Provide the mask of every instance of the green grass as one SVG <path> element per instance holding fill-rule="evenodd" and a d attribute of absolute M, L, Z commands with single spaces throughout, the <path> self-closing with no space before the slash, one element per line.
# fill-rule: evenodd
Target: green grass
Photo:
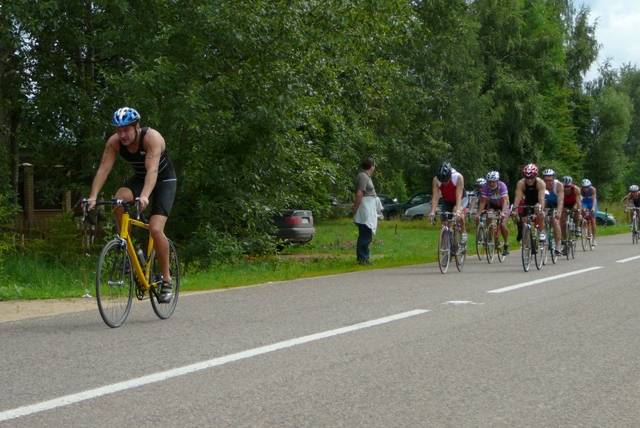
<path fill-rule="evenodd" d="M 427 221 L 381 221 L 371 247 L 373 266 L 360 266 L 355 263 L 355 245 L 357 238 L 357 229 L 350 219 L 320 222 L 316 226 L 316 235 L 311 243 L 286 247 L 280 254 L 266 257 L 247 258 L 240 263 L 221 265 L 211 268 L 206 271 L 189 273 L 183 277 L 183 291 L 207 290 L 339 273 L 378 268 L 383 268 L 425 263 L 436 261 L 436 245 L 439 226 L 430 226 Z M 97 256 L 78 258 L 64 265 L 55 264 L 33 256 L 17 255 L 7 255 L 4 265 L 4 278 L 0 280 L 0 300 L 81 297 L 87 290 L 94 295 L 94 273 Z M 615 215 L 619 225 L 598 228 L 598 236 L 629 232 L 622 209 L 610 209 L 609 212 Z M 514 225 L 510 221 L 510 249 L 517 251 Z M 475 240 L 470 233 L 468 255 L 475 257 Z M 469 231 L 475 229 L 475 225 L 468 225 Z"/>

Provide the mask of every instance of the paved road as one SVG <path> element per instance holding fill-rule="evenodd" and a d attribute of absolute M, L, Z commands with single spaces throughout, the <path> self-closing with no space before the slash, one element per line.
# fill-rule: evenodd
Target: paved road
<path fill-rule="evenodd" d="M 640 288 L 638 281 L 640 257 L 621 263 L 617 261 L 640 255 L 640 246 L 633 247 L 627 235 L 603 238 L 594 253 L 578 253 L 578 258 L 524 274 L 515 253 L 503 264 L 488 265 L 470 258 L 463 274 L 454 270 L 442 276 L 435 265 L 352 273 L 185 297 L 171 320 L 160 322 L 146 304 L 136 306 L 123 329 L 107 329 L 95 311 L 0 324 L 0 427 L 66 426 L 235 426 L 365 426 L 538 427 L 561 426 L 639 426 L 640 417 Z"/>

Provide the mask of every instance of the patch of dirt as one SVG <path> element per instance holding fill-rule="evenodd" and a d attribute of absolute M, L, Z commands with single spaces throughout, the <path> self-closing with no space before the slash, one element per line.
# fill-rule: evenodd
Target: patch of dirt
<path fill-rule="evenodd" d="M 98 309 L 94 298 L 79 298 L 77 299 L 59 299 L 37 300 L 20 300 L 4 301 L 0 302 L 0 323 L 38 317 L 49 316 L 67 313 Z"/>

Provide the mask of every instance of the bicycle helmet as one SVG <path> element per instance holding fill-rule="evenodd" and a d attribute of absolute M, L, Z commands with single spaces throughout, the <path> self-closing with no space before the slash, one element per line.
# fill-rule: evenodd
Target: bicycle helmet
<path fill-rule="evenodd" d="M 136 123 L 141 119 L 141 115 L 135 109 L 128 107 L 122 107 L 115 111 L 113 115 L 112 121 L 112 125 L 119 127 L 125 126 Z"/>
<path fill-rule="evenodd" d="M 566 186 L 568 186 L 572 184 L 573 182 L 573 180 L 571 176 L 564 176 L 563 179 L 563 184 Z"/>
<path fill-rule="evenodd" d="M 476 187 L 480 187 L 485 185 L 487 181 L 483 178 L 481 177 L 476 180 Z"/>
<path fill-rule="evenodd" d="M 525 165 L 522 172 L 524 177 L 529 178 L 533 178 L 537 177 L 538 173 L 538 169 L 536 165 L 532 163 L 530 164 Z"/>
<path fill-rule="evenodd" d="M 448 162 L 444 162 L 440 167 L 437 173 L 437 177 L 439 181 L 447 181 L 451 179 L 452 173 L 452 169 L 453 169 L 450 163 Z"/>
<path fill-rule="evenodd" d="M 500 179 L 500 175 L 498 171 L 490 171 L 486 176 L 486 180 L 489 181 L 497 181 Z"/>
<path fill-rule="evenodd" d="M 591 187 L 592 185 L 591 181 L 590 180 L 585 178 L 581 182 L 581 187 Z"/>
<path fill-rule="evenodd" d="M 639 186 L 634 184 L 629 187 L 629 192 L 638 192 L 640 189 L 640 187 Z"/>
<path fill-rule="evenodd" d="M 549 176 L 555 176 L 555 171 L 553 169 L 549 168 L 543 171 L 543 175 L 544 177 Z"/>

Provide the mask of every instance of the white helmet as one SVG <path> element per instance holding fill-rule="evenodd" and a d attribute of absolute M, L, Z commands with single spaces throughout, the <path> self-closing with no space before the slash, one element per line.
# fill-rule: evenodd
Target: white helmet
<path fill-rule="evenodd" d="M 591 181 L 588 179 L 586 178 L 581 181 L 581 187 L 591 187 L 592 185 Z"/>
<path fill-rule="evenodd" d="M 480 187 L 486 184 L 486 180 L 485 179 L 481 177 L 476 180 L 476 186 Z"/>
<path fill-rule="evenodd" d="M 555 176 L 555 171 L 553 169 L 549 168 L 543 171 L 543 177 L 546 176 Z"/>
<path fill-rule="evenodd" d="M 500 175 L 498 171 L 490 171 L 486 176 L 486 180 L 489 181 L 497 181 L 500 179 Z"/>
<path fill-rule="evenodd" d="M 640 190 L 639 186 L 634 184 L 629 187 L 629 192 L 638 192 Z"/>

